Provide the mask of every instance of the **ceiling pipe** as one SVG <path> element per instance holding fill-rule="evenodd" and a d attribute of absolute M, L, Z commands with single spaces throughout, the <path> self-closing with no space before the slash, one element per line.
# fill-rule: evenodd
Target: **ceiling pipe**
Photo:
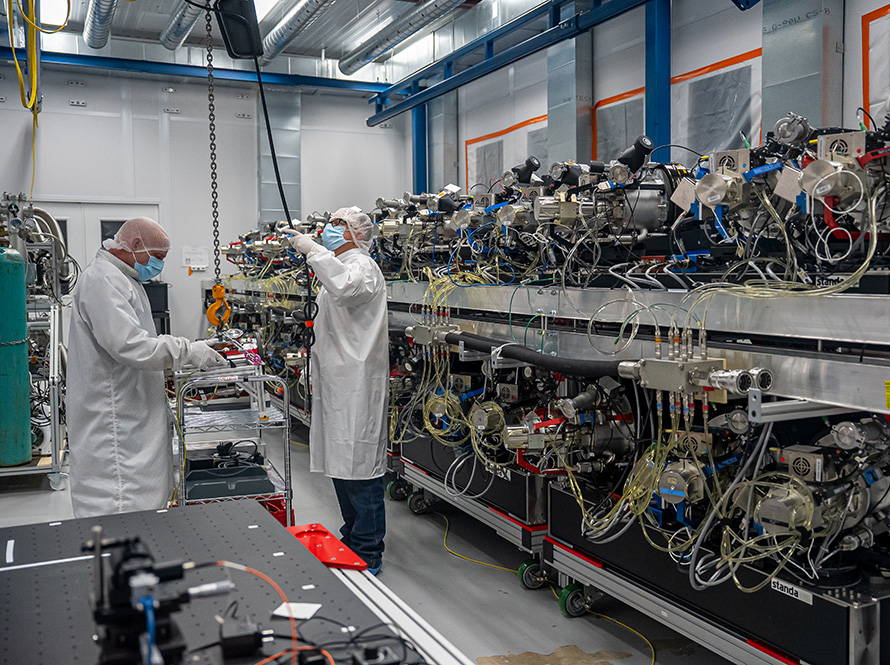
<path fill-rule="evenodd" d="M 363 43 L 343 56 L 339 62 L 339 70 L 346 75 L 351 75 L 423 28 L 465 2 L 467 0 L 428 0 L 396 19 Z"/>
<path fill-rule="evenodd" d="M 118 0 L 90 0 L 83 31 L 83 37 L 87 45 L 94 49 L 101 49 L 106 45 L 111 31 L 111 26 Z"/>
<path fill-rule="evenodd" d="M 294 6 L 274 28 L 263 38 L 263 48 L 264 54 L 260 59 L 260 64 L 266 65 L 279 54 L 318 17 L 322 10 L 333 4 L 333 0 L 299 0 Z"/>
<path fill-rule="evenodd" d="M 159 40 L 162 45 L 171 50 L 175 50 L 182 46 L 195 25 L 200 16 L 204 13 L 204 9 L 182 0 L 173 13 L 170 21 L 160 34 Z"/>

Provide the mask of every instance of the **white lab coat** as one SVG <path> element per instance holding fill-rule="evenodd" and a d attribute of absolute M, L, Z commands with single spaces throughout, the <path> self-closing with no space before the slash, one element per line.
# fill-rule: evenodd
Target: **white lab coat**
<path fill-rule="evenodd" d="M 313 392 L 310 437 L 310 471 L 326 473 L 327 477 L 350 480 L 363 480 L 381 477 L 385 473 L 389 388 L 388 324 L 385 280 L 379 267 L 367 254 L 358 249 L 349 250 L 337 257 L 325 248 L 308 255 L 308 261 L 322 286 L 317 298 L 318 314 L 315 323 L 316 341 L 311 354 L 312 386 Z"/>
<path fill-rule="evenodd" d="M 166 401 L 163 369 L 178 369 L 189 357 L 190 340 L 166 335 L 157 336 L 146 293 L 136 278 L 135 270 L 105 250 L 101 250 L 80 277 L 74 291 L 68 353 L 67 390 L 67 417 L 70 454 L 70 486 L 75 518 L 164 507 L 171 494 L 173 483 L 173 466 L 171 430 Z"/>

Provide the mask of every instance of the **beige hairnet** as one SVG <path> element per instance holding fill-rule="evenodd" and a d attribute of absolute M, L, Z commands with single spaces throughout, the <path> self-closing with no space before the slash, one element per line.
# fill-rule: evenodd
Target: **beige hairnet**
<path fill-rule="evenodd" d="M 361 249 L 365 251 L 369 251 L 377 230 L 369 216 L 361 212 L 351 212 L 342 218 L 347 224 L 352 236 L 354 243 Z"/>
<path fill-rule="evenodd" d="M 136 251 L 135 246 L 136 240 L 141 240 L 142 246 L 139 251 L 169 251 L 170 247 L 169 237 L 161 225 L 149 218 L 140 217 L 131 219 L 124 223 L 112 239 L 104 240 L 103 247 L 108 250 L 115 249 L 132 252 Z"/>

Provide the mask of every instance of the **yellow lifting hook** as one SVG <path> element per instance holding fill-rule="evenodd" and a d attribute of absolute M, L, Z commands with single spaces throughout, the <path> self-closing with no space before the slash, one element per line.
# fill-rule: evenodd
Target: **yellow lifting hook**
<path fill-rule="evenodd" d="M 208 306 L 206 315 L 210 324 L 216 327 L 220 327 L 227 323 L 231 314 L 231 307 L 225 299 L 226 292 L 223 284 L 215 284 L 212 288 L 212 295 L 215 301 Z"/>

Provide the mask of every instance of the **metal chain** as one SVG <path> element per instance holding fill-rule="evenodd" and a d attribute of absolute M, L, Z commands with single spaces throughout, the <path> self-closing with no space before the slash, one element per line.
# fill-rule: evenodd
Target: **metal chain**
<path fill-rule="evenodd" d="M 24 344 L 28 342 L 28 338 L 25 338 L 20 340 L 14 341 L 4 342 L 0 342 L 0 347 L 11 346 L 17 345 Z"/>
<path fill-rule="evenodd" d="M 220 283 L 221 279 L 219 229 L 219 212 L 216 151 L 215 103 L 213 67 L 212 22 L 211 7 L 209 3 L 205 5 L 206 11 L 207 55 L 208 106 L 210 150 L 210 163 L 213 237 L 214 266 L 215 282 Z"/>

